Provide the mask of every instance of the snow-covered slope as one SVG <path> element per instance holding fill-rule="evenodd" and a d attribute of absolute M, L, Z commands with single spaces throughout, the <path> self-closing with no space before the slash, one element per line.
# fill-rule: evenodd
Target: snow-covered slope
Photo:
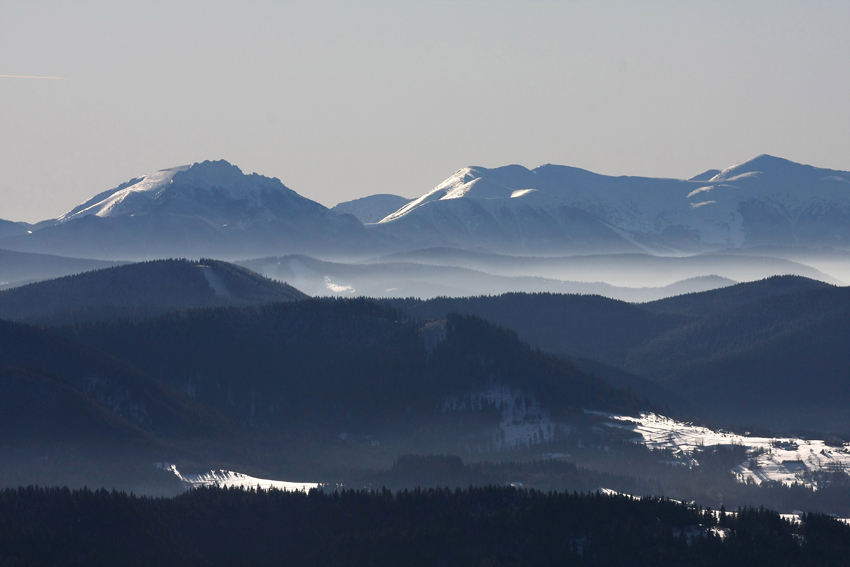
<path fill-rule="evenodd" d="M 747 458 L 732 470 L 741 482 L 753 481 L 757 484 L 767 481 L 775 481 L 790 485 L 796 483 L 817 487 L 815 473 L 845 471 L 850 465 L 850 444 L 845 443 L 841 446 L 829 445 L 823 441 L 798 438 L 771 438 L 737 434 L 681 422 L 653 413 L 644 413 L 637 417 L 623 416 L 598 412 L 589 412 L 608 418 L 607 426 L 631 431 L 635 433 L 634 441 L 655 450 L 669 450 L 678 463 L 689 466 L 699 466 L 692 456 L 697 448 L 737 445 L 746 449 Z"/>
<path fill-rule="evenodd" d="M 374 229 L 396 237 L 414 240 L 422 246 L 486 247 L 506 251 L 579 251 L 646 250 L 658 252 L 685 252 L 768 244 L 799 244 L 819 246 L 850 246 L 850 172 L 820 169 L 765 155 L 718 172 L 712 169 L 689 180 L 603 176 L 572 167 L 545 165 L 532 170 L 516 165 L 491 169 L 472 167 L 461 169 L 435 188 L 384 218 Z"/>
<path fill-rule="evenodd" d="M 143 259 L 161 257 L 214 255 L 220 257 L 260 256 L 271 252 L 319 250 L 351 251 L 365 248 L 377 240 L 356 219 L 335 213 L 320 204 L 305 198 L 283 185 L 279 180 L 254 174 L 246 175 L 237 167 L 222 160 L 199 163 L 152 172 L 99 194 L 69 211 L 54 222 L 29 234 L 1 239 L 0 248 L 99 258 Z"/>
<path fill-rule="evenodd" d="M 339 203 L 330 210 L 343 214 L 352 214 L 364 224 L 377 222 L 406 205 L 411 199 L 395 195 L 387 194 L 377 194 L 345 202 Z"/>
<path fill-rule="evenodd" d="M 194 488 L 206 486 L 213 486 L 223 488 L 235 488 L 268 490 L 273 489 L 291 491 L 306 491 L 318 487 L 318 483 L 309 483 L 282 481 L 256 478 L 237 472 L 225 470 L 213 470 L 196 474 L 184 474 L 179 471 L 176 465 L 172 463 L 159 462 L 154 465 L 160 469 L 172 472 L 182 481 L 187 488 Z"/>
<path fill-rule="evenodd" d="M 58 223 L 64 223 L 93 214 L 100 217 L 142 214 L 149 212 L 152 203 L 165 198 L 166 191 L 173 182 L 173 178 L 176 173 L 188 170 L 190 166 L 182 166 L 154 172 L 132 180 L 113 189 L 99 194 L 56 219 Z"/>
<path fill-rule="evenodd" d="M 103 218 L 137 217 L 167 214 L 194 215 L 223 227 L 229 226 L 228 220 L 243 231 L 260 222 L 295 217 L 299 215 L 322 216 L 328 211 L 322 205 L 300 196 L 277 180 L 256 174 L 246 175 L 237 167 L 223 160 L 211 161 L 152 172 L 97 195 L 57 219 L 57 224 L 65 224 L 90 215 Z"/>
<path fill-rule="evenodd" d="M 654 451 L 669 464 L 694 468 L 702 466 L 699 451 L 716 447 L 738 447 L 742 460 L 731 470 L 740 482 L 780 482 L 788 485 L 796 483 L 817 488 L 819 473 L 848 472 L 850 465 L 850 443 L 829 445 L 822 440 L 790 437 L 775 438 L 736 434 L 678 421 L 658 414 L 647 412 L 632 416 L 589 410 L 584 411 L 591 420 L 593 433 L 609 441 L 578 441 L 578 449 L 584 449 L 588 446 L 608 452 L 615 439 L 641 444 Z M 486 388 L 461 395 L 446 396 L 443 403 L 443 412 L 454 412 L 476 407 L 494 407 L 502 418 L 489 437 L 478 438 L 479 445 L 469 447 L 475 450 L 484 451 L 523 447 L 545 447 L 558 437 L 568 438 L 572 435 L 585 435 L 576 424 L 558 420 L 533 394 L 499 384 L 492 384 Z M 545 453 L 544 458 L 568 458 L 570 454 Z M 604 435 L 606 428 L 615 434 L 609 437 Z"/>

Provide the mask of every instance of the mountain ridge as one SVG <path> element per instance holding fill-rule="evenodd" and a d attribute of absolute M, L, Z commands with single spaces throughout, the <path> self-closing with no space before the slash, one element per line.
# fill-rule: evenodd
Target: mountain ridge
<path fill-rule="evenodd" d="M 646 250 L 658 252 L 681 251 L 694 252 L 765 244 L 850 245 L 850 172 L 817 168 L 764 154 L 725 169 L 707 179 L 707 172 L 689 180 L 602 175 L 574 167 L 546 164 L 531 170 L 515 165 L 494 168 L 466 167 L 381 221 L 374 228 L 392 236 L 419 237 L 420 244 L 473 246 L 478 245 L 509 251 L 538 249 L 544 251 L 596 248 L 616 252 Z M 471 201 L 464 211 L 457 201 Z"/>
<path fill-rule="evenodd" d="M 11 236 L 0 240 L 0 246 L 13 250 L 83 256 L 101 259 L 125 259 L 140 260 L 167 257 L 244 257 L 260 253 L 312 250 L 352 252 L 376 246 L 383 238 L 367 232 L 361 223 L 349 215 L 340 215 L 286 187 L 276 178 L 269 178 L 253 173 L 246 176 L 237 166 L 221 161 L 209 161 L 152 172 L 100 193 L 30 234 Z"/>
<path fill-rule="evenodd" d="M 216 256 L 231 259 L 297 253 L 360 257 L 428 247 L 486 248 L 500 253 L 541 254 L 638 253 L 671 254 L 698 253 L 763 246 L 850 247 L 850 172 L 812 167 L 765 154 L 721 170 L 710 170 L 690 179 L 608 176 L 569 166 L 546 164 L 531 170 L 517 164 L 493 168 L 469 167 L 460 169 L 436 187 L 408 202 L 399 196 L 373 195 L 328 208 L 295 192 L 276 179 L 243 172 L 225 161 L 210 161 L 156 171 L 101 192 L 55 220 L 30 226 L 21 234 L 19 224 L 2 224 L 12 232 L 0 230 L 0 247 L 13 250 L 110 259 L 145 259 L 180 256 Z"/>

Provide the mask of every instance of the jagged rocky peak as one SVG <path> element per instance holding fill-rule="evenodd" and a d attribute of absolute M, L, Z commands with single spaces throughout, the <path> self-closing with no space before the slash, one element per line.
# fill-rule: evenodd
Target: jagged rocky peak
<path fill-rule="evenodd" d="M 181 169 L 174 174 L 172 184 L 176 186 L 197 188 L 207 190 L 225 190 L 231 199 L 254 199 L 263 189 L 289 190 L 276 178 L 269 178 L 256 173 L 248 174 L 243 173 L 239 167 L 224 160 L 198 162 L 185 169 Z"/>

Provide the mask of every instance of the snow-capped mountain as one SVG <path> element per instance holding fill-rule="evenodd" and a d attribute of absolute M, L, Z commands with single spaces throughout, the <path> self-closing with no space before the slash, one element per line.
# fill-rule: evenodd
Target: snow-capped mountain
<path fill-rule="evenodd" d="M 606 176 L 567 166 L 546 165 L 530 170 L 517 164 L 493 169 L 474 167 L 461 169 L 438 186 L 381 220 L 373 229 L 402 240 L 412 240 L 423 246 L 484 246 L 495 250 L 537 252 L 575 251 L 579 252 L 645 250 L 657 252 L 697 251 L 769 244 L 850 247 L 850 172 L 821 169 L 765 155 L 721 171 L 710 170 L 689 180 Z"/>
<path fill-rule="evenodd" d="M 255 174 L 245 175 L 239 168 L 223 160 L 199 163 L 152 172 L 99 194 L 69 211 L 54 222 L 32 233 L 3 239 L 0 247 L 16 250 L 44 252 L 96 258 L 139 258 L 212 255 L 220 257 L 249 257 L 289 251 L 357 251 L 378 240 L 377 235 L 368 233 L 357 219 L 335 213 L 320 204 L 299 195 L 275 179 Z"/>
<path fill-rule="evenodd" d="M 55 220 L 32 225 L 12 224 L 0 225 L 0 249 L 102 259 L 134 259 L 211 256 L 237 259 L 298 253 L 341 259 L 432 247 L 485 248 L 493 252 L 530 255 L 556 255 L 622 252 L 689 253 L 769 245 L 850 248 L 850 172 L 820 169 L 765 155 L 720 171 L 711 169 L 688 180 L 606 176 L 573 167 L 546 165 L 530 170 L 517 164 L 498 168 L 466 167 L 436 187 L 412 202 L 395 195 L 375 195 L 337 205 L 333 210 L 297 194 L 277 180 L 256 174 L 246 175 L 226 161 L 209 161 L 152 172 L 94 196 Z"/>
<path fill-rule="evenodd" d="M 379 222 L 388 215 L 396 211 L 412 200 L 397 195 L 385 194 L 374 195 L 340 203 L 330 209 L 335 212 L 343 214 L 352 214 L 364 224 Z"/>

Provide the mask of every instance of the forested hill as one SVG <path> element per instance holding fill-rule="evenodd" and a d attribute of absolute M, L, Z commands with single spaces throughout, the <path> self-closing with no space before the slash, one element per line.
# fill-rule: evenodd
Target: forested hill
<path fill-rule="evenodd" d="M 387 304 L 404 310 L 413 316 L 428 319 L 439 319 L 452 312 L 476 315 L 494 323 L 515 330 L 521 338 L 549 352 L 564 355 L 585 357 L 623 366 L 627 352 L 643 343 L 648 338 L 679 327 L 691 320 L 687 316 L 651 313 L 640 306 L 596 295 L 584 295 L 541 293 L 508 293 L 503 295 L 460 298 L 437 298 L 429 300 L 407 299 L 387 300 Z"/>
<path fill-rule="evenodd" d="M 689 399 L 697 401 L 704 411 L 720 419 L 734 418 L 738 423 L 760 425 L 779 431 L 823 432 L 850 435 L 850 415 L 846 412 L 850 401 L 850 348 L 850 288 L 828 287 L 770 297 L 699 319 L 680 329 L 654 338 L 630 354 L 630 366 L 638 372 L 665 380 Z"/>
<path fill-rule="evenodd" d="M 32 284 L 0 292 L 0 318 L 47 324 L 56 324 L 123 317 L 150 317 L 170 311 L 199 307 L 255 304 L 302 299 L 307 296 L 291 286 L 268 279 L 244 268 L 216 260 L 203 259 L 198 262 L 186 260 L 158 260 L 103 269 Z"/>
<path fill-rule="evenodd" d="M 747 507 L 732 514 L 694 507 L 664 499 L 527 491 L 506 487 L 417 490 L 394 493 L 387 491 L 298 492 L 198 489 L 172 499 L 141 498 L 119 492 L 29 488 L 0 492 L 0 564 L 4 565 L 245 566 L 281 564 L 291 565 L 522 566 L 717 566 L 843 566 L 850 554 L 850 527 L 825 515 L 806 514 L 798 525 L 784 520 L 775 512 Z"/>
<path fill-rule="evenodd" d="M 642 307 L 654 313 L 660 313 L 699 316 L 711 315 L 736 308 L 757 301 L 780 297 L 792 293 L 834 287 L 829 284 L 800 276 L 786 275 L 784 276 L 775 276 L 761 280 L 743 283 L 722 288 L 698 293 L 690 293 L 666 298 L 642 304 Z"/>
<path fill-rule="evenodd" d="M 0 429 L 3 433 L 3 446 L 20 448 L 39 443 L 62 443 L 76 445 L 138 446 L 152 443 L 154 437 L 184 437 L 194 435 L 207 435 L 222 431 L 226 424 L 225 420 L 179 392 L 118 360 L 48 330 L 0 320 Z"/>
<path fill-rule="evenodd" d="M 439 318 L 450 312 L 474 314 L 517 331 L 520 338 L 547 351 L 578 361 L 583 368 L 617 379 L 616 369 L 653 381 L 685 398 L 700 417 L 724 422 L 729 426 L 758 427 L 791 433 L 797 431 L 850 434 L 850 421 L 845 410 L 850 401 L 847 385 L 850 362 L 850 288 L 833 286 L 798 277 L 778 277 L 706 292 L 685 295 L 644 305 L 629 304 L 600 297 L 547 294 L 509 294 L 485 297 L 387 300 L 388 304 L 424 318 Z M 642 383 L 631 379 L 637 391 Z"/>
<path fill-rule="evenodd" d="M 452 315 L 429 326 L 408 318 L 403 313 L 368 300 L 314 299 L 246 308 L 226 308 L 192 311 L 143 322 L 105 322 L 68 329 L 69 336 L 137 367 L 194 396 L 197 400 L 228 412 L 238 423 L 258 429 L 308 427 L 344 432 L 381 430 L 432 424 L 435 415 L 441 415 L 446 395 L 462 395 L 499 383 L 536 397 L 554 411 L 567 413 L 587 407 L 625 411 L 638 410 L 641 402 L 551 355 L 540 352 L 520 341 L 514 333 L 478 318 Z"/>

